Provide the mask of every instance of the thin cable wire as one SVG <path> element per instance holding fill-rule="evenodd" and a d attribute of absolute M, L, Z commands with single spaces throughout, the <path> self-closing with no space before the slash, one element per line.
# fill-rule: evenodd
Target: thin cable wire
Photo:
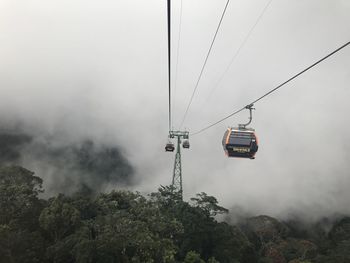
<path fill-rule="evenodd" d="M 167 15 L 168 33 L 168 83 L 169 101 L 168 99 L 169 107 L 169 133 L 171 129 L 171 1 L 169 0 L 167 0 Z"/>
<path fill-rule="evenodd" d="M 234 61 L 235 61 L 239 54 L 242 49 L 245 45 L 254 30 L 259 23 L 268 8 L 273 0 L 269 0 L 269 1 L 265 6 L 257 19 L 254 24 L 250 29 L 245 37 L 243 41 L 239 47 L 236 51 L 229 64 L 217 82 L 214 86 L 209 94 L 209 95 L 206 100 L 210 100 L 209 99 L 212 95 L 214 92 L 219 86 L 231 67 Z"/>
<path fill-rule="evenodd" d="M 174 114 L 174 110 L 177 96 L 177 89 L 178 71 L 179 58 L 180 48 L 181 31 L 182 27 L 182 18 L 183 0 L 181 0 L 180 5 L 180 10 L 179 27 L 178 37 L 177 50 L 177 55 L 175 72 L 175 76 L 174 91 L 174 100 L 172 104 L 172 111 Z M 172 118 L 175 119 L 175 117 Z"/>
<path fill-rule="evenodd" d="M 287 80 L 276 87 L 255 100 L 248 104 L 246 105 L 250 105 L 254 104 L 269 95 L 282 87 L 302 74 L 309 70 L 318 64 L 330 57 L 344 48 L 350 44 L 350 41 L 335 50 L 319 60 Z M 191 134 L 192 136 L 201 133 L 210 128 L 237 114 L 242 111 L 246 109 L 247 106 L 245 106 L 240 109 L 215 122 L 200 130 L 196 132 Z"/>
<path fill-rule="evenodd" d="M 225 7 L 223 11 L 218 25 L 214 36 L 212 41 L 208 52 L 203 65 L 201 69 L 200 74 L 197 81 L 194 89 L 187 107 L 181 123 L 180 125 L 180 129 L 183 125 L 187 115 L 193 99 L 197 89 L 203 73 L 210 54 L 217 35 L 223 20 L 225 14 L 230 0 L 227 0 Z"/>

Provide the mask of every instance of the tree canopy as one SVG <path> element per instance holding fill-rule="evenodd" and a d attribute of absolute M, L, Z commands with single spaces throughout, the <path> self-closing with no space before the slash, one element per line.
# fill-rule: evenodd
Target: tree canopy
<path fill-rule="evenodd" d="M 47 200 L 39 198 L 42 191 L 42 180 L 30 171 L 18 166 L 0 167 L 0 263 L 30 262 L 79 263 L 149 262 L 172 263 L 180 262 L 191 263 L 241 263 L 284 262 L 295 263 L 320 262 L 334 262 L 341 263 L 350 262 L 350 237 L 349 218 L 344 218 L 336 222 L 329 233 L 323 232 L 316 227 L 311 231 L 299 231 L 291 224 L 287 224 L 267 216 L 249 218 L 237 225 L 217 221 L 215 215 L 228 213 L 227 209 L 219 205 L 217 199 L 203 192 L 195 195 L 190 202 L 182 201 L 178 193 L 170 186 L 161 186 L 158 191 L 145 196 L 137 192 L 115 190 L 108 193 L 95 194 L 85 187 L 71 196 L 60 194 Z"/>

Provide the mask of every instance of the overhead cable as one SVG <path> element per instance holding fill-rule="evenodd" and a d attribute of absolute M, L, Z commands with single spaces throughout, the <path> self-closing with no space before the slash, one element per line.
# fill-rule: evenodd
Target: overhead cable
<path fill-rule="evenodd" d="M 264 15 L 266 11 L 270 5 L 272 1 L 273 0 L 269 0 L 265 6 L 257 19 L 254 24 L 250 29 L 239 47 L 236 51 L 234 55 L 230 61 L 227 67 L 224 72 L 216 83 L 211 90 L 207 99 L 208 100 L 214 92 L 219 86 L 231 67 L 234 61 L 235 61 L 243 47 L 244 47 L 246 43 L 250 37 L 252 33 Z"/>
<path fill-rule="evenodd" d="M 242 111 L 246 109 L 247 106 L 254 104 L 282 87 L 302 74 L 309 70 L 318 64 L 330 57 L 344 48 L 350 44 L 350 41 L 343 45 L 327 55 L 311 65 L 298 73 L 279 85 L 266 93 L 253 101 L 249 103 L 245 106 L 237 110 L 223 118 L 205 127 L 198 131 L 191 134 L 192 136 L 195 135 L 199 134 L 212 127 L 235 115 Z"/>
<path fill-rule="evenodd" d="M 227 0 L 226 4 L 223 11 L 218 25 L 209 49 L 205 59 L 204 63 L 202 67 L 198 78 L 193 91 L 187 107 L 182 120 L 180 127 L 181 128 L 186 118 L 190 107 L 197 89 L 203 73 L 206 65 L 213 46 L 217 35 L 221 25 L 228 6 L 230 0 Z"/>
<path fill-rule="evenodd" d="M 176 101 L 177 89 L 178 71 L 179 58 L 180 48 L 181 33 L 182 25 L 182 20 L 183 0 L 181 0 L 180 3 L 180 10 L 179 27 L 178 36 L 177 51 L 177 55 L 175 73 L 174 91 L 174 100 L 172 104 L 172 110 L 174 116 L 174 110 Z M 174 120 L 174 117 L 173 118 Z"/>
<path fill-rule="evenodd" d="M 171 129 L 171 1 L 169 0 L 167 0 L 167 16 L 168 34 L 168 89 L 169 97 L 168 101 L 169 107 L 169 133 Z"/>

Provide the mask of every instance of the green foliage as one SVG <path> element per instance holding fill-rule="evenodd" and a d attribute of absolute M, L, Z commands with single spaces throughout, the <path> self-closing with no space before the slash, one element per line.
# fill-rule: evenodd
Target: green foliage
<path fill-rule="evenodd" d="M 184 263 L 205 263 L 205 261 L 201 259 L 200 254 L 199 254 L 194 251 L 189 251 L 186 255 L 185 260 L 184 258 Z"/>
<path fill-rule="evenodd" d="M 325 255 L 320 255 L 316 258 L 315 262 L 318 263 L 346 263 L 350 262 L 350 240 L 345 240 L 347 241 L 342 241 L 338 243 L 336 247 L 331 250 Z"/>
<path fill-rule="evenodd" d="M 208 259 L 207 263 L 221 263 L 215 259 L 215 257 L 212 257 Z"/>
<path fill-rule="evenodd" d="M 350 217 L 345 217 L 340 220 L 334 225 L 329 234 L 331 240 L 336 244 L 343 241 L 348 240 L 350 240 Z"/>
<path fill-rule="evenodd" d="M 45 248 L 45 241 L 39 232 L 32 232 L 25 230 L 14 229 L 6 225 L 0 225 L 0 263 L 19 262 L 23 263 L 36 262 L 44 262 Z"/>
<path fill-rule="evenodd" d="M 38 199 L 38 195 L 42 190 L 42 180 L 29 171 L 23 168 L 14 166 L 8 167 L 0 167 L 0 256 L 0 262 L 43 262 L 43 252 L 45 247 L 45 243 L 40 231 L 38 221 L 38 217 L 45 203 L 44 201 Z"/>
<path fill-rule="evenodd" d="M 209 196 L 205 193 L 203 192 L 196 195 L 198 197 L 194 198 L 191 198 L 191 202 L 192 200 L 195 204 L 195 207 L 199 207 L 200 208 L 204 211 L 211 216 L 215 216 L 218 214 L 228 213 L 228 209 L 225 208 L 218 205 L 218 202 L 216 198 L 212 196 Z"/>
<path fill-rule="evenodd" d="M 116 262 L 127 263 L 139 262 L 170 263 L 205 263 L 267 263 L 278 262 L 301 263 L 313 262 L 318 263 L 350 263 L 350 245 L 349 218 L 344 218 L 335 224 L 328 235 L 318 226 L 310 231 L 298 230 L 294 225 L 290 228 L 276 219 L 266 216 L 260 216 L 248 219 L 240 227 L 217 221 L 214 216 L 229 211 L 218 205 L 216 198 L 203 193 L 197 194 L 189 203 L 181 200 L 180 195 L 170 186 L 163 186 L 156 192 L 146 197 L 137 192 L 117 191 L 96 195 L 87 188 L 82 187 L 79 192 L 71 196 L 65 196 L 61 194 L 46 201 L 39 198 L 42 188 L 42 180 L 24 168 L 14 166 L 12 167 L 0 167 L 0 263 L 32 262 L 53 263 L 112 263 Z"/>
<path fill-rule="evenodd" d="M 79 211 L 66 201 L 63 195 L 59 195 L 58 197 L 49 200 L 49 204 L 41 213 L 39 219 L 40 225 L 42 229 L 44 229 L 55 243 L 68 235 L 72 234 L 78 227 L 80 223 L 80 215 Z"/>
<path fill-rule="evenodd" d="M 256 254 L 253 246 L 246 237 L 241 230 L 224 222 L 216 224 L 214 228 L 213 235 L 213 247 L 212 254 L 218 261 L 222 263 L 245 262 L 256 262 Z"/>
<path fill-rule="evenodd" d="M 163 262 L 172 262 L 176 249 L 171 238 L 172 237 L 183 231 L 181 225 L 175 220 L 161 214 L 157 206 L 154 202 L 146 200 L 144 197 L 137 193 L 125 192 L 114 192 L 100 195 L 96 201 L 100 209 L 99 214 L 96 218 L 94 226 L 94 230 L 96 237 L 96 242 L 99 249 L 97 252 L 100 255 L 109 255 L 109 257 L 118 259 L 121 262 L 126 259 L 137 262 L 152 262 L 152 260 Z"/>
<path fill-rule="evenodd" d="M 176 218 L 182 225 L 184 229 L 184 233 L 175 240 L 178 247 L 177 260 L 182 261 L 185 259 L 189 251 L 195 251 L 200 254 L 204 260 L 214 257 L 220 262 L 236 262 L 240 260 L 244 261 L 252 258 L 251 255 L 247 256 L 249 249 L 253 249 L 250 243 L 239 229 L 231 226 L 225 223 L 218 223 L 213 216 L 214 215 L 227 212 L 228 210 L 218 205 L 217 199 L 204 193 L 198 194 L 196 198 L 192 198 L 193 205 L 174 198 L 176 194 L 171 187 L 161 187 L 157 193 L 150 194 L 152 199 L 159 204 L 164 214 L 170 215 Z"/>
<path fill-rule="evenodd" d="M 0 212 L 1 210 L 0 224 L 7 224 L 12 226 L 16 225 L 22 227 L 35 229 L 37 227 L 36 222 L 36 218 L 42 208 L 42 203 L 38 198 L 38 194 L 42 192 L 42 180 L 31 172 L 23 168 L 15 166 L 9 167 L 0 167 Z"/>

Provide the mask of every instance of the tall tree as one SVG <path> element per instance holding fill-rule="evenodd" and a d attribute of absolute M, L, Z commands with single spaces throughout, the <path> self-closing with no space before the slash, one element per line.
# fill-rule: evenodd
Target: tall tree
<path fill-rule="evenodd" d="M 46 203 L 37 197 L 42 191 L 42 180 L 38 177 L 34 176 L 33 172 L 17 166 L 9 166 L 7 167 L 0 167 L 0 256 L 0 262 L 44 262 L 43 254 L 44 256 L 45 243 L 39 229 L 38 219 L 40 212 Z"/>

